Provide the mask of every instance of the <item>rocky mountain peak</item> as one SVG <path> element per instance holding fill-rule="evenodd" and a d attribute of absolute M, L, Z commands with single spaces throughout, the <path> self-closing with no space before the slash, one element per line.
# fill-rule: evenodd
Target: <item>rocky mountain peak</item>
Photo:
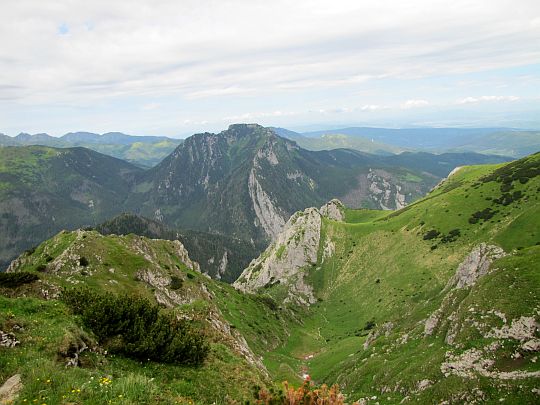
<path fill-rule="evenodd" d="M 305 282 L 304 277 L 306 268 L 317 264 L 319 248 L 321 241 L 321 229 L 323 216 L 338 221 L 342 221 L 344 217 L 344 206 L 338 199 L 333 199 L 318 210 L 313 207 L 294 213 L 275 237 L 273 242 L 260 257 L 252 261 L 234 284 L 237 289 L 249 292 L 254 292 L 261 288 L 274 286 L 279 284 L 286 287 L 288 291 L 286 301 L 304 305 L 313 304 L 316 300 L 311 286 Z M 325 245 L 324 250 L 326 256 L 333 255 L 333 248 Z"/>

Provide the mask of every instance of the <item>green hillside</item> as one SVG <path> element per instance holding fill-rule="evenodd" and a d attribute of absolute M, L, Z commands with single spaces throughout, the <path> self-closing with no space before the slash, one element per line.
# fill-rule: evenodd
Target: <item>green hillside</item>
<path fill-rule="evenodd" d="M 53 137 L 46 134 L 22 134 L 12 137 L 0 134 L 0 147 L 5 146 L 29 146 L 36 145 L 60 148 L 84 147 L 116 158 L 124 160 L 143 168 L 151 167 L 156 165 L 175 149 L 183 141 L 180 139 L 176 139 L 164 137 L 140 136 L 132 136 L 120 133 L 107 133 L 102 135 L 84 132 L 70 133 L 60 137 Z"/>
<path fill-rule="evenodd" d="M 253 399 L 254 385 L 270 387 L 284 380 L 299 384 L 307 373 L 316 384 L 338 382 L 348 402 L 391 404 L 404 402 L 435 403 L 537 403 L 540 373 L 540 275 L 538 265 L 540 257 L 540 153 L 508 164 L 463 167 L 424 198 L 399 211 L 349 210 L 335 200 L 318 209 L 312 207 L 292 216 L 274 242 L 245 271 L 234 286 L 252 293 L 244 293 L 202 275 L 180 242 L 149 239 L 135 235 L 105 236 L 93 231 L 63 232 L 17 259 L 2 278 L 0 328 L 22 342 L 14 348 L 0 348 L 0 379 L 21 372 L 24 385 L 20 398 L 32 401 L 102 403 L 103 398 L 119 403 L 223 403 Z M 159 303 L 165 311 L 189 320 L 210 344 L 210 354 L 201 366 L 171 365 L 156 361 L 135 361 L 127 355 L 105 352 L 115 341 L 96 344 L 96 336 L 58 295 L 61 287 L 72 289 L 82 285 L 107 295 L 129 293 Z M 80 341 L 89 347 L 79 354 L 79 367 L 65 368 L 66 347 L 82 348 Z M 23 284 L 14 288 L 14 276 Z"/>
<path fill-rule="evenodd" d="M 0 330 L 14 334 L 20 344 L 14 348 L 0 347 L 0 381 L 16 373 L 22 374 L 24 388 L 20 395 L 20 403 L 66 403 L 104 404 L 109 402 L 121 404 L 144 403 L 223 403 L 227 396 L 239 400 L 252 398 L 253 387 L 269 385 L 270 380 L 258 358 L 261 353 L 284 339 L 288 316 L 268 309 L 272 302 L 255 296 L 244 296 L 227 284 L 214 281 L 199 273 L 197 264 L 190 260 L 185 249 L 179 242 L 149 239 L 137 236 L 103 236 L 93 230 L 60 233 L 13 263 L 9 273 L 0 274 Z M 63 289 L 72 290 L 82 286 L 103 294 L 120 296 L 124 294 L 141 297 L 160 304 L 163 311 L 187 320 L 203 334 L 210 347 L 210 352 L 202 365 L 167 364 L 157 361 L 140 361 L 114 352 L 111 343 L 98 344 L 96 337 L 61 298 Z M 34 274 L 40 279 L 7 288 L 9 277 L 17 274 Z M 78 366 L 65 367 L 70 360 Z M 96 318 L 107 315 L 96 313 Z"/>
<path fill-rule="evenodd" d="M 460 402 L 486 399 L 490 402 L 531 403 L 536 402 L 540 371 L 537 359 L 540 298 L 540 233 L 540 153 L 510 164 L 495 166 L 476 166 L 463 168 L 425 198 L 401 210 L 389 214 L 366 210 L 346 210 L 344 223 L 323 217 L 318 258 L 299 273 L 313 290 L 316 302 L 306 310 L 301 327 L 294 328 L 287 344 L 265 355 L 265 363 L 277 379 L 292 379 L 306 373 L 319 382 L 338 382 L 353 399 L 377 397 L 379 403 L 398 403 L 405 398 L 423 403 Z M 489 272 L 469 288 L 457 288 L 449 281 L 465 258 L 482 243 L 501 247 L 507 256 L 494 260 Z M 269 284 L 262 289 L 273 297 L 283 297 L 284 283 Z M 336 247 L 330 258 L 323 253 L 329 241 Z M 289 248 L 276 246 L 262 254 L 268 256 Z M 430 334 L 425 333 L 428 318 L 436 324 Z"/>
<path fill-rule="evenodd" d="M 128 213 L 124 213 L 94 227 L 99 233 L 106 235 L 112 234 L 121 235 L 133 234 L 154 239 L 179 240 L 184 244 L 193 259 L 200 264 L 202 272 L 218 279 L 231 283 L 237 278 L 250 261 L 261 252 L 239 239 L 222 235 L 190 230 L 174 230 L 159 222 L 143 217 Z"/>
<path fill-rule="evenodd" d="M 59 149 L 39 146 L 0 148 L 0 269 L 4 269 L 12 259 L 25 250 L 41 242 L 63 229 L 71 229 L 96 224 L 118 214 L 135 177 L 142 170 L 126 162 L 83 148 Z"/>
<path fill-rule="evenodd" d="M 500 131 L 480 136 L 473 137 L 465 141 L 458 142 L 454 145 L 447 149 L 455 152 L 472 151 L 479 153 L 517 157 L 521 157 L 536 152 L 540 150 L 540 131 L 508 131 Z"/>

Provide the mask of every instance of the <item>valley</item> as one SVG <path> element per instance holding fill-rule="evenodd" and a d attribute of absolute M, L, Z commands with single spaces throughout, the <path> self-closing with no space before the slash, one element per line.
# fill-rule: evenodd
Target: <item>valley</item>
<path fill-rule="evenodd" d="M 30 400 L 41 395 L 60 403 L 62 394 L 77 386 L 71 400 L 83 399 L 85 403 L 99 403 L 103 395 L 124 404 L 121 395 L 138 402 L 162 402 L 187 401 L 224 403 L 223 398 L 254 401 L 258 387 L 279 387 L 282 380 L 298 385 L 307 374 L 315 384 L 338 383 L 348 403 L 477 402 L 536 403 L 538 396 L 540 291 L 538 287 L 540 154 L 536 154 L 510 163 L 461 167 L 423 198 L 397 211 L 350 209 L 337 200 L 293 214 L 266 250 L 245 269 L 233 286 L 205 277 L 181 242 L 130 236 L 103 235 L 93 230 L 64 231 L 13 261 L 7 275 L 32 273 L 38 277 L 15 287 L 2 286 L 2 307 L 10 311 L 0 319 L 3 331 L 11 333 L 20 343 L 14 348 L 0 348 L 1 376 L 4 380 L 18 370 L 27 379 L 51 380 L 50 386 L 40 381 L 25 386 L 20 397 Z M 81 368 L 66 368 L 56 354 L 61 341 L 88 333 L 58 295 L 62 288 L 77 288 L 82 285 L 92 289 L 141 295 L 199 326 L 210 343 L 212 350 L 202 366 L 194 368 L 151 362 L 138 363 L 120 356 L 108 355 L 94 343 L 80 353 Z M 111 389 L 85 382 L 105 375 L 112 380 Z M 38 325 L 48 324 L 47 333 L 42 336 Z M 211 390 L 197 381 L 213 381 Z"/>

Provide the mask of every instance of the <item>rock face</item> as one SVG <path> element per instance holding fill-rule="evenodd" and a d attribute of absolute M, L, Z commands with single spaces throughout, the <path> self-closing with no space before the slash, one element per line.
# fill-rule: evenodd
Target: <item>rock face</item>
<path fill-rule="evenodd" d="M 487 274 L 493 261 L 507 255 L 499 246 L 482 243 L 474 248 L 460 264 L 456 270 L 455 274 L 451 277 L 444 289 L 443 292 L 449 293 L 454 289 L 460 289 L 469 288 L 475 285 L 479 278 Z M 452 301 L 451 296 L 447 294 L 443 300 L 440 307 L 432 313 L 424 323 L 424 335 L 429 336 L 433 334 L 440 323 L 444 312 L 452 305 Z M 444 341 L 448 344 L 453 344 L 455 338 L 459 330 L 459 325 L 454 318 L 456 313 L 452 312 L 446 318 L 446 322 L 451 323 Z"/>
<path fill-rule="evenodd" d="M 269 247 L 259 258 L 255 259 L 234 284 L 237 289 L 248 292 L 254 292 L 263 287 L 277 284 L 286 285 L 288 289 L 287 301 L 308 305 L 315 302 L 312 288 L 304 282 L 306 267 L 317 263 L 317 258 L 320 242 L 320 234 L 322 219 L 321 213 L 315 208 L 309 208 L 301 212 L 295 213 L 285 225 L 283 230 Z"/>
<path fill-rule="evenodd" d="M 521 341 L 526 341 L 534 338 L 540 326 L 537 322 L 534 316 L 521 316 L 520 318 L 512 320 L 511 325 L 505 325 L 500 328 L 495 328 L 486 335 L 486 337 L 513 339 Z M 530 341 L 529 348 L 532 348 L 536 346 L 534 341 Z"/>
<path fill-rule="evenodd" d="M 0 404 L 10 404 L 14 402 L 18 397 L 19 393 L 23 387 L 20 374 L 15 374 L 6 381 L 0 388 Z"/>
<path fill-rule="evenodd" d="M 382 210 L 399 209 L 405 207 L 405 195 L 402 193 L 400 185 L 391 183 L 391 178 L 384 170 L 371 170 L 367 177 L 369 184 L 370 197 Z"/>
<path fill-rule="evenodd" d="M 446 288 L 455 288 L 459 289 L 473 286 L 477 280 L 488 272 L 490 266 L 493 261 L 506 255 L 504 251 L 500 247 L 493 245 L 489 245 L 485 243 L 482 243 L 470 253 L 459 266 L 455 274 L 449 282 Z"/>
<path fill-rule="evenodd" d="M 5 331 L 0 330 L 0 347 L 3 347 L 12 348 L 20 344 L 20 342 L 18 341 L 13 333 L 3 332 Z"/>
<path fill-rule="evenodd" d="M 248 185 L 249 194 L 253 204 L 253 208 L 256 215 L 255 224 L 263 229 L 267 236 L 273 239 L 275 239 L 284 226 L 285 222 L 281 211 L 264 190 L 257 179 L 255 172 L 255 168 L 251 170 L 249 178 Z"/>
<path fill-rule="evenodd" d="M 344 211 L 345 207 L 341 201 L 337 199 L 333 199 L 327 203 L 320 208 L 321 215 L 326 217 L 332 220 L 339 221 L 343 221 L 345 217 Z"/>

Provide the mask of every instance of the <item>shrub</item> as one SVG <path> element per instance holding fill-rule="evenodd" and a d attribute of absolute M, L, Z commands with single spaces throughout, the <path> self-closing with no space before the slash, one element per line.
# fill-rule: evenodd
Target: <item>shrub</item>
<path fill-rule="evenodd" d="M 92 331 L 100 343 L 105 345 L 113 352 L 117 352 L 127 356 L 143 360 L 148 359 L 168 363 L 197 364 L 203 362 L 209 352 L 209 347 L 202 334 L 197 331 L 185 320 L 178 320 L 171 314 L 162 312 L 157 305 L 152 304 L 144 298 L 126 295 L 119 296 L 94 292 L 86 288 L 63 290 L 62 298 L 71 308 L 75 314 L 80 315 L 84 325 Z"/>
<path fill-rule="evenodd" d="M 524 193 L 523 195 L 522 192 L 518 190 L 519 191 L 515 191 L 511 194 L 509 193 L 505 193 L 501 195 L 498 199 L 494 199 L 493 201 L 498 204 L 500 204 L 504 206 L 506 206 L 512 203 L 513 202 L 518 200 L 524 197 Z"/>
<path fill-rule="evenodd" d="M 449 235 L 445 235 L 441 238 L 441 242 L 444 243 L 454 242 L 461 234 L 459 229 L 453 229 L 447 234 Z"/>
<path fill-rule="evenodd" d="M 182 288 L 183 284 L 183 280 L 179 277 L 175 276 L 171 276 L 170 288 L 174 290 L 178 290 Z"/>
<path fill-rule="evenodd" d="M 79 265 L 85 267 L 89 265 L 89 262 L 87 258 L 83 256 L 81 256 L 79 260 Z"/>
<path fill-rule="evenodd" d="M 363 330 L 369 330 L 373 329 L 376 325 L 376 324 L 374 320 L 370 320 L 368 321 L 367 321 L 363 328 Z"/>
<path fill-rule="evenodd" d="M 433 229 L 429 231 L 423 236 L 424 241 L 425 240 L 430 240 L 438 237 L 440 233 L 440 232 L 434 229 Z"/>
<path fill-rule="evenodd" d="M 47 270 L 47 266 L 44 264 L 40 264 L 36 266 L 36 271 L 41 272 L 45 272 Z"/>
<path fill-rule="evenodd" d="M 8 273 L 0 272 L 0 287 L 13 288 L 18 287 L 22 285 L 31 283 L 39 279 L 38 275 L 34 273 L 26 272 L 22 272 Z"/>
<path fill-rule="evenodd" d="M 261 302 L 265 305 L 271 310 L 275 312 L 276 311 L 280 308 L 279 307 L 275 300 L 271 297 L 267 295 L 260 295 L 256 297 L 259 299 L 260 303 Z"/>
<path fill-rule="evenodd" d="M 483 220 L 486 221 L 492 218 L 498 211 L 495 211 L 490 208 L 487 208 L 481 211 L 478 211 L 472 214 L 468 221 L 472 224 L 475 224 L 479 222 L 479 220 Z"/>

